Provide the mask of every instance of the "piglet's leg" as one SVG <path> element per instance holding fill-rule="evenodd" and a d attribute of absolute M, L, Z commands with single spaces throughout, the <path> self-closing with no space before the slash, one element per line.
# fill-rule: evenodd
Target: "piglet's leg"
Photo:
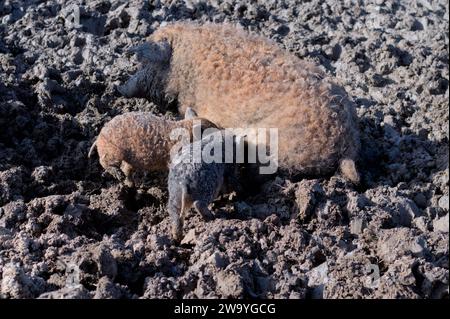
<path fill-rule="evenodd" d="M 172 237 L 176 242 L 180 242 L 183 236 L 183 230 L 182 232 L 186 212 L 190 207 L 188 199 L 186 187 L 171 189 L 169 193 L 168 208 L 169 215 L 171 219 L 172 227 Z"/>
<path fill-rule="evenodd" d="M 211 220 L 214 216 L 214 214 L 209 210 L 208 206 L 204 201 L 198 200 L 194 202 L 193 205 L 196 211 L 202 215 L 205 220 Z"/>
<path fill-rule="evenodd" d="M 125 185 L 126 185 L 131 188 L 134 187 L 133 176 L 133 168 L 128 162 L 124 161 L 122 161 L 121 166 L 122 167 L 120 167 L 125 176 Z"/>
<path fill-rule="evenodd" d="M 179 242 L 182 238 L 182 233 L 183 223 L 179 213 L 179 211 L 173 204 L 172 206 L 169 202 L 168 212 L 169 210 L 169 215 L 171 219 L 172 227 L 172 237 L 175 241 Z"/>

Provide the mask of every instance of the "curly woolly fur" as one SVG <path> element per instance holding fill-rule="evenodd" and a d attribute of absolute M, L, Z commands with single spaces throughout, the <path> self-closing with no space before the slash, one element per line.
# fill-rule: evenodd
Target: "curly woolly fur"
<path fill-rule="evenodd" d="M 129 96 L 146 96 L 155 101 L 161 98 L 162 91 L 166 99 L 178 98 L 181 113 L 191 106 L 199 115 L 223 127 L 236 128 L 279 128 L 279 165 L 281 169 L 295 174 L 320 175 L 333 173 L 339 166 L 344 177 L 356 183 L 360 180 L 355 164 L 360 145 L 354 108 L 345 91 L 336 85 L 314 64 L 302 60 L 280 48 L 273 42 L 263 37 L 251 34 L 240 28 L 227 24 L 216 24 L 174 23 L 160 28 L 151 35 L 138 57 L 146 67 L 129 80 L 121 89 L 122 94 Z"/>
<path fill-rule="evenodd" d="M 124 173 L 128 186 L 133 186 L 132 176 L 135 171 L 167 171 L 170 160 L 170 154 L 172 147 L 179 141 L 170 139 L 170 133 L 176 129 L 183 128 L 187 130 L 192 138 L 193 127 L 196 121 L 201 121 L 201 130 L 216 126 L 212 123 L 204 119 L 196 118 L 190 118 L 178 121 L 167 120 L 145 112 L 132 112 L 116 116 L 103 127 L 96 140 L 92 146 L 88 156 L 90 157 L 96 147 L 98 153 L 101 166 L 109 173 L 117 178 L 121 179 L 120 170 Z"/>

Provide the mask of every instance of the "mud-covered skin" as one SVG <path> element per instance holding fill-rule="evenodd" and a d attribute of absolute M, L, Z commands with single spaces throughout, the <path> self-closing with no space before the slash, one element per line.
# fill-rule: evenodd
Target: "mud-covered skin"
<path fill-rule="evenodd" d="M 207 163 L 203 161 L 198 162 L 194 161 L 194 150 L 197 149 L 204 151 L 205 147 L 212 148 L 218 147 L 224 151 L 224 141 L 222 133 L 217 132 L 218 139 L 210 135 L 183 148 L 171 161 L 168 180 L 168 188 L 169 196 L 167 209 L 172 220 L 172 236 L 177 240 L 182 239 L 182 231 L 185 215 L 192 206 L 204 219 L 209 220 L 214 217 L 208 207 L 217 197 L 222 189 L 227 190 L 231 190 L 237 183 L 238 178 L 237 173 L 238 169 L 237 164 L 229 163 L 225 163 L 224 156 L 220 161 L 216 162 Z"/>
<path fill-rule="evenodd" d="M 84 1 L 80 28 L 65 27 L 63 17 L 71 13 L 70 6 L 81 1 L 5 0 L 0 5 L 0 298 L 241 298 L 448 298 L 449 255 L 448 214 L 449 187 L 448 152 L 448 8 L 447 1 L 273 1 L 218 0 L 196 5 L 181 0 L 141 1 Z M 105 172 L 98 160 L 87 160 L 88 150 L 104 125 L 117 115 L 132 111 L 149 112 L 169 120 L 183 117 L 171 107 L 166 111 L 142 98 L 125 98 L 115 89 L 137 71 L 137 62 L 125 52 L 140 44 L 166 21 L 235 21 L 245 29 L 265 36 L 301 59 L 312 61 L 344 87 L 356 105 L 362 143 L 360 168 L 363 178 L 359 188 L 338 177 L 295 181 L 279 175 L 264 183 L 246 187 L 251 196 L 231 199 L 220 197 L 210 207 L 217 217 L 207 222 L 192 209 L 185 217 L 183 246 L 171 241 L 172 224 L 166 208 L 168 197 L 166 178 L 144 180 L 136 189 L 129 189 Z M 375 266 L 381 271 L 379 281 L 374 280 Z"/>

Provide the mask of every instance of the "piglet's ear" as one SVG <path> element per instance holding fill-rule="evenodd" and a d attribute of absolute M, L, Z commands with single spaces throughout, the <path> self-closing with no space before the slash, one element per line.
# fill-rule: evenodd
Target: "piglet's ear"
<path fill-rule="evenodd" d="M 162 41 L 160 42 L 147 42 L 143 44 L 130 48 L 128 52 L 130 54 L 136 54 L 138 60 L 142 63 L 169 63 L 172 51 L 170 44 L 166 41 Z"/>
<path fill-rule="evenodd" d="M 190 107 L 187 107 L 186 111 L 185 112 L 185 119 L 193 119 L 198 117 L 197 113 Z"/>

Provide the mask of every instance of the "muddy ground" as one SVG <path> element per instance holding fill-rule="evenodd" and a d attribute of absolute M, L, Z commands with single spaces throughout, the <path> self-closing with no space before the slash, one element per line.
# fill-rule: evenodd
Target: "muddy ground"
<path fill-rule="evenodd" d="M 205 2 L 189 1 L 151 1 L 8 0 L 0 2 L 0 298 L 219 298 L 238 297 L 261 298 L 449 298 L 449 205 L 448 128 L 449 95 L 448 2 L 427 0 L 411 1 L 257 1 L 221 0 Z M 365 181 L 356 188 L 338 176 L 295 181 L 279 176 L 237 198 L 222 197 L 213 205 L 218 218 L 207 223 L 191 211 L 185 226 L 186 235 L 182 245 L 175 245 L 169 237 L 170 224 L 166 210 L 167 192 L 164 176 L 144 178 L 139 189 L 129 189 L 103 172 L 96 157 L 88 162 L 87 152 L 102 125 L 116 115 L 132 110 L 149 111 L 171 118 L 179 116 L 172 107 L 167 110 L 142 99 L 124 99 L 115 89 L 136 70 L 136 62 L 123 54 L 128 47 L 141 42 L 164 22 L 181 20 L 231 21 L 274 39 L 281 46 L 302 58 L 315 61 L 344 87 L 356 103 L 363 146 L 359 164 Z M 75 3 L 79 5 L 81 18 L 79 27 L 70 22 Z"/>

